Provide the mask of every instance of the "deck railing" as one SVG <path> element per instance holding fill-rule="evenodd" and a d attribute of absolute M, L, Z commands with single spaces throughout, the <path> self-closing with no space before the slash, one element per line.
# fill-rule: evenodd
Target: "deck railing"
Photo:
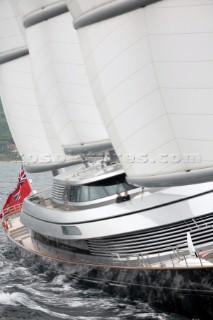
<path fill-rule="evenodd" d="M 63 255 L 70 255 L 70 258 L 73 258 L 81 256 L 83 261 L 94 262 L 94 261 L 98 264 L 109 264 L 115 266 L 123 266 L 143 268 L 176 268 L 178 267 L 189 268 L 194 266 L 205 267 L 207 266 L 205 258 L 203 260 L 198 251 L 197 257 L 189 257 L 189 251 L 187 248 L 187 243 L 185 243 L 175 247 L 168 247 L 165 254 L 146 252 L 136 254 L 126 255 L 122 255 L 118 253 L 112 253 L 110 257 L 99 257 L 74 254 L 70 252 L 66 252 L 59 247 L 55 247 L 53 250 L 58 252 L 58 257 L 63 257 Z M 22 204 L 18 204 L 7 208 L 2 211 L 3 217 L 8 218 L 13 218 L 13 215 L 21 211 Z M 40 202 L 48 200 L 50 195 L 51 190 L 49 189 L 41 193 L 32 195 L 29 199 L 32 201 Z M 206 251 L 212 252 L 212 262 L 213 260 L 213 245 L 209 244 Z M 194 264 L 189 260 L 194 258 L 195 263 Z"/>
<path fill-rule="evenodd" d="M 202 268 L 207 267 L 211 267 L 210 261 L 202 259 L 202 258 L 198 253 L 197 257 L 189 255 L 188 249 L 183 250 L 176 248 L 171 248 L 170 253 L 166 254 L 162 254 L 142 253 L 122 256 L 117 253 L 112 253 L 111 256 L 106 257 L 87 254 L 83 254 L 79 252 L 75 253 L 66 249 L 65 250 L 57 240 L 54 245 L 49 243 L 48 238 L 45 242 L 40 239 L 36 237 L 33 237 L 36 244 L 38 248 L 42 250 L 42 246 L 49 250 L 56 255 L 58 259 L 65 260 L 75 261 L 100 265 L 112 266 L 117 267 L 122 267 L 148 269 L 162 269 L 185 268 L 189 268 L 198 267 Z M 213 253 L 213 246 L 209 244 L 208 251 Z"/>
<path fill-rule="evenodd" d="M 46 207 L 51 204 L 53 205 L 52 196 L 52 189 L 50 188 L 45 190 L 44 190 L 40 192 L 34 194 L 28 198 L 28 200 L 37 204 L 38 205 L 43 206 L 41 207 Z"/>
<path fill-rule="evenodd" d="M 2 210 L 3 217 L 9 217 L 9 216 L 14 214 L 20 212 L 22 207 L 22 206 L 21 202 L 20 204 L 17 204 L 13 206 L 10 206 Z"/>
<path fill-rule="evenodd" d="M 210 261 L 204 259 L 203 260 L 198 251 L 196 256 L 190 256 L 188 251 L 186 248 L 185 250 L 181 249 L 177 246 L 177 247 L 168 248 L 171 253 L 165 255 L 149 253 L 150 252 L 129 255 L 123 256 L 123 257 L 117 253 L 113 253 L 112 256 L 113 265 L 133 266 L 145 268 L 175 268 L 179 267 L 188 268 L 195 266 L 202 267 L 210 266 Z M 207 251 L 213 252 L 212 244 Z"/>

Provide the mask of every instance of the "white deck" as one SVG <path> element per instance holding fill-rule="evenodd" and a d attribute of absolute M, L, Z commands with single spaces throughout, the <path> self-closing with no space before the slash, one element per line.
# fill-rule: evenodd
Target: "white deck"
<path fill-rule="evenodd" d="M 78 260 L 80 261 L 71 260 L 66 257 L 66 253 L 63 254 L 62 250 L 55 248 L 54 252 L 48 250 L 40 244 L 32 241 L 31 235 L 27 229 L 20 221 L 19 216 L 13 216 L 8 230 L 5 230 L 5 233 L 10 240 L 16 245 L 29 252 L 43 257 L 47 259 L 51 259 L 68 264 L 93 265 L 101 265 L 98 263 L 94 263 Z M 210 262 L 200 258 L 188 257 L 183 255 L 181 259 L 173 256 L 171 260 L 163 261 L 163 256 L 158 256 L 158 263 L 150 263 L 150 257 L 144 256 L 142 260 L 138 261 L 138 265 L 135 264 L 136 260 L 135 256 L 129 257 L 126 261 L 126 265 L 124 265 L 124 259 L 114 259 L 114 262 L 109 266 L 118 268 L 151 269 L 159 269 L 194 268 L 213 267 L 213 266 Z"/>

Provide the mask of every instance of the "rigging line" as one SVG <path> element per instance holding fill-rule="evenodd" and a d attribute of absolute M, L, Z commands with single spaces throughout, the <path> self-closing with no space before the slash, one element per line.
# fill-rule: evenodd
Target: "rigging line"
<path fill-rule="evenodd" d="M 193 288 L 187 289 L 175 287 L 171 287 L 159 286 L 150 285 L 135 283 L 130 283 L 117 281 L 113 280 L 103 279 L 101 282 L 105 284 L 113 284 L 127 286 L 131 285 L 134 286 L 149 288 L 156 289 L 154 290 L 164 289 L 174 291 L 189 292 L 190 294 L 193 293 L 197 293 L 212 294 L 213 292 L 213 290 L 191 289 Z M 90 280 L 94 281 L 98 281 L 100 279 L 92 278 L 84 278 L 80 279 L 83 280 L 90 281 Z"/>

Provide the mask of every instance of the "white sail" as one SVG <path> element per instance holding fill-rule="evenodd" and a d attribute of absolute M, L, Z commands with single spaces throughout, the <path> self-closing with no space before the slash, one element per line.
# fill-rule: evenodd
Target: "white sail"
<path fill-rule="evenodd" d="M 98 7 L 99 1 L 96 1 L 97 8 L 77 17 L 74 23 L 78 32 L 90 81 L 99 110 L 114 147 L 128 176 L 134 178 L 140 178 L 143 184 L 165 184 L 193 182 L 212 179 L 213 154 L 212 150 L 213 136 L 213 114 L 212 110 L 213 92 L 213 2 L 208 0 L 163 0 L 152 4 L 153 1 L 136 1 L 148 5 L 138 9 L 135 1 L 131 1 L 136 10 L 123 14 L 127 0 L 118 0 Z M 75 12 L 76 2 L 80 5 L 81 1 L 71 1 L 67 0 L 71 13 Z M 116 3 L 120 5 L 120 16 L 117 8 L 116 18 L 112 11 Z"/>
<path fill-rule="evenodd" d="M 0 83 L 2 100 L 5 112 L 15 143 L 24 162 L 36 164 L 49 161 L 54 162 L 61 159 L 59 157 L 64 153 L 49 120 L 43 107 L 37 91 L 35 88 L 31 72 L 31 66 L 29 60 L 29 55 L 1 65 L 0 70 Z"/>
<path fill-rule="evenodd" d="M 107 142 L 108 136 L 98 112 L 88 81 L 79 42 L 76 31 L 73 27 L 73 22 L 69 12 L 61 14 L 61 6 L 66 4 L 62 1 L 48 6 L 42 10 L 38 9 L 31 12 L 26 13 L 26 10 L 20 9 L 24 13 L 23 20 L 26 27 L 27 43 L 29 48 L 31 61 L 33 70 L 40 94 L 43 99 L 45 107 L 54 128 L 62 144 L 66 149 L 68 146 L 71 151 L 73 146 L 91 143 L 95 145 L 99 141 Z M 43 11 L 46 11 L 45 18 L 49 15 L 50 19 L 43 19 Z M 54 8 L 55 12 L 53 16 L 52 12 Z"/>
<path fill-rule="evenodd" d="M 59 161 L 63 152 L 61 146 L 43 106 L 32 76 L 31 63 L 30 65 L 28 50 L 26 46 L 24 33 L 20 23 L 20 20 L 9 1 L 0 1 L 0 34 L 1 41 L 0 46 L 0 93 L 8 123 L 13 137 L 20 154 L 24 162 L 35 166 L 44 163 L 53 163 Z"/>

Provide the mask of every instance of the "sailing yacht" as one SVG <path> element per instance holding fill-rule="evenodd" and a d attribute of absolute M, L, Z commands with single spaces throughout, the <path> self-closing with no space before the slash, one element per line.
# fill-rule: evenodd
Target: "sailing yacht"
<path fill-rule="evenodd" d="M 37 255 L 48 261 L 55 261 L 80 280 L 120 294 L 143 299 L 183 314 L 208 319 L 212 319 L 213 241 L 212 225 L 213 217 L 213 155 L 212 151 L 213 135 L 212 127 L 213 75 L 213 0 L 68 0 L 64 1 L 44 0 L 0 0 L 1 37 L 0 74 L 0 92 L 8 123 L 27 172 L 32 173 L 53 171 L 53 184 L 51 190 L 31 194 L 25 200 L 20 213 L 13 216 L 10 228 L 6 232 L 8 238 L 24 252 Z M 116 202 L 117 192 L 123 196 L 126 191 L 131 200 Z"/>

